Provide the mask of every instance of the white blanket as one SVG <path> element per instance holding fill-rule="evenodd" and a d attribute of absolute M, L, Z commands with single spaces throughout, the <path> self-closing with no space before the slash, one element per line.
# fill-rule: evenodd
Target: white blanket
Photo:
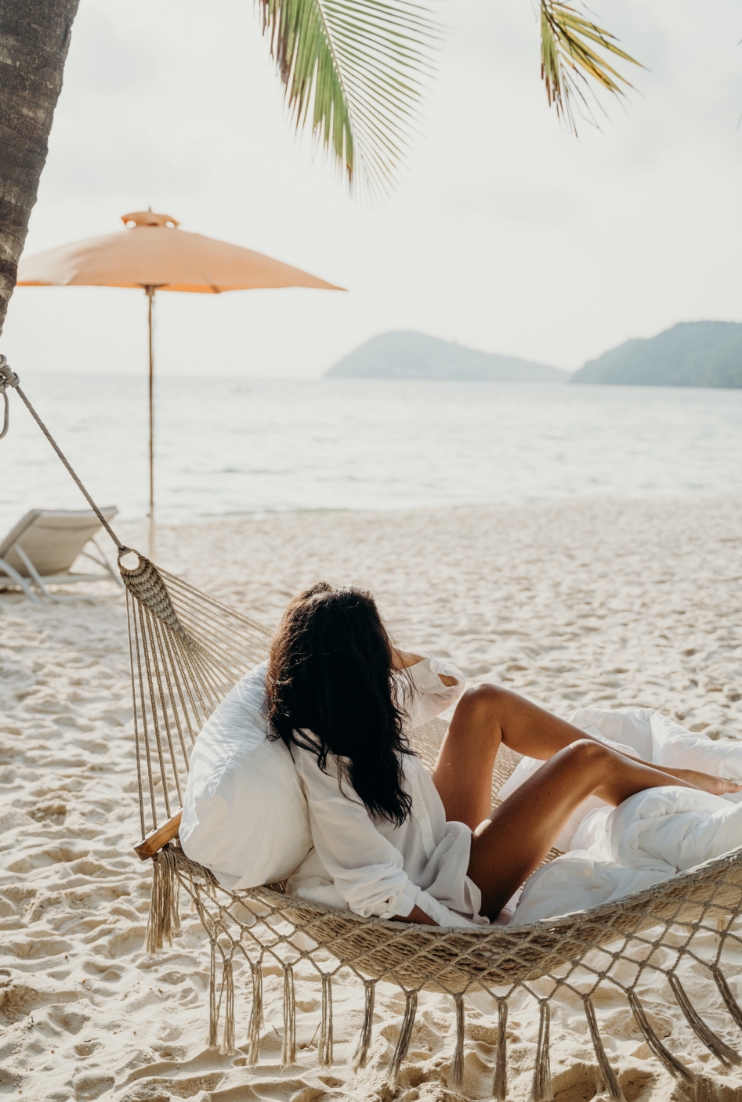
<path fill-rule="evenodd" d="M 639 793 L 614 809 L 594 797 L 582 803 L 555 844 L 566 853 L 533 874 L 526 883 L 512 922 L 522 924 L 594 907 L 648 887 L 671 876 L 742 846 L 742 793 L 723 797 L 669 785 Z M 660 713 L 647 709 L 627 709 L 609 712 L 596 709 L 581 709 L 570 718 L 571 723 L 598 738 L 659 765 L 698 770 L 742 782 L 742 741 L 711 739 L 693 734 Z M 542 766 L 543 762 L 524 758 L 500 793 L 505 798 Z"/>

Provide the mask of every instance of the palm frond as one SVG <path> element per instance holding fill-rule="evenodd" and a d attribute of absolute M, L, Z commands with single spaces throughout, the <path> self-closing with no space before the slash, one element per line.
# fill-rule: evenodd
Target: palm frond
<path fill-rule="evenodd" d="M 577 133 L 573 109 L 573 99 L 589 109 L 588 97 L 601 89 L 617 97 L 623 96 L 626 88 L 633 87 L 609 62 L 605 54 L 633 65 L 641 65 L 619 47 L 616 39 L 610 32 L 579 14 L 572 5 L 554 0 L 539 0 L 541 21 L 541 74 L 545 84 L 549 106 L 554 105 L 559 116 Z"/>
<path fill-rule="evenodd" d="M 263 24 L 297 129 L 306 125 L 353 186 L 361 182 L 373 191 L 385 191 L 395 178 L 406 146 L 414 132 L 417 107 L 426 81 L 433 73 L 433 57 L 440 30 L 427 7 L 408 0 L 259 0 Z"/>

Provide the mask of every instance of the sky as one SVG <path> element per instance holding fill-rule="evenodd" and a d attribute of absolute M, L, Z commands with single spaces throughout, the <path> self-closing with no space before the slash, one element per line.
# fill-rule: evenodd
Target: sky
<path fill-rule="evenodd" d="M 384 203 L 356 200 L 306 137 L 297 140 L 251 0 L 82 0 L 25 252 L 117 230 L 122 213 L 149 207 L 175 216 L 186 229 L 234 241 L 318 274 L 349 293 L 293 290 L 238 292 L 216 296 L 161 293 L 156 304 L 156 371 L 175 376 L 315 377 L 374 334 L 410 328 L 487 351 L 516 355 L 570 369 L 629 338 L 651 336 L 679 321 L 711 318 L 742 321 L 742 279 L 738 260 L 742 211 L 742 13 L 736 0 L 593 0 L 590 9 L 647 68 L 629 72 L 634 88 L 624 106 L 609 103 L 601 130 L 584 123 L 576 140 L 549 110 L 539 76 L 538 25 L 532 0 L 430 0 L 446 28 L 435 80 L 425 98 L 420 129 L 395 192 Z M 146 301 L 137 290 L 19 287 L 11 302 L 1 347 L 16 370 L 143 374 L 146 369 Z"/>

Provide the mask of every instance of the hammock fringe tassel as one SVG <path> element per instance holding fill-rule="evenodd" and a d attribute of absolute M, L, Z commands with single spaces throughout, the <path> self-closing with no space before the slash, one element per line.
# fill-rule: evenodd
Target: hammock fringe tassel
<path fill-rule="evenodd" d="M 222 983 L 219 1003 L 224 1002 L 224 1026 L 222 1042 L 219 1051 L 221 1055 L 232 1055 L 236 1052 L 235 1036 L 234 978 L 232 958 L 231 955 L 224 957 Z"/>
<path fill-rule="evenodd" d="M 539 1031 L 532 1087 L 531 1102 L 552 1102 L 553 1095 L 550 1065 L 550 1007 L 547 999 L 540 1002 L 540 1014 Z"/>
<path fill-rule="evenodd" d="M 283 1011 L 283 1038 L 281 1060 L 282 1070 L 287 1070 L 296 1063 L 296 1019 L 295 986 L 293 968 L 291 964 L 284 964 Z"/>
<path fill-rule="evenodd" d="M 373 1019 L 376 984 L 374 980 L 364 980 L 365 995 L 364 1004 L 364 1016 L 360 1035 L 356 1051 L 353 1060 L 353 1069 L 358 1070 L 366 1066 L 372 1037 Z"/>
<path fill-rule="evenodd" d="M 682 1079 L 687 1083 L 692 1084 L 696 1078 L 692 1072 L 666 1048 L 652 1027 L 634 989 L 627 990 L 627 996 L 633 1015 L 648 1046 L 658 1059 L 674 1077 Z"/>
<path fill-rule="evenodd" d="M 417 1010 L 418 995 L 416 991 L 407 991 L 406 996 L 405 1010 L 398 1040 L 389 1068 L 387 1076 L 387 1082 L 392 1089 L 397 1088 L 400 1070 L 407 1053 L 411 1039 Z"/>
<path fill-rule="evenodd" d="M 508 1005 L 506 999 L 498 999 L 498 1029 L 493 1086 L 493 1102 L 506 1102 L 507 1090 L 507 1031 Z"/>
<path fill-rule="evenodd" d="M 216 1050 L 218 1046 L 217 1035 L 219 1011 L 216 995 L 216 961 L 217 941 L 214 934 L 210 939 L 210 962 L 209 985 L 209 1027 L 207 1045 L 209 1050 Z"/>
<path fill-rule="evenodd" d="M 263 995 L 262 972 L 262 960 L 254 961 L 250 960 L 250 964 L 252 976 L 252 1005 L 247 1034 L 248 1050 L 248 1066 L 256 1066 L 259 1060 L 260 1034 L 263 1024 Z"/>
<path fill-rule="evenodd" d="M 721 1063 L 727 1067 L 739 1065 L 741 1061 L 737 1053 L 732 1049 L 702 1020 L 693 1007 L 685 990 L 675 973 L 670 973 L 668 979 L 676 999 L 688 1023 L 699 1038 Z"/>
<path fill-rule="evenodd" d="M 210 1050 L 217 1051 L 223 1055 L 232 1055 L 236 1051 L 235 1036 L 234 975 L 231 954 L 225 954 L 219 946 L 216 933 L 212 933 L 210 940 L 211 953 L 209 987 L 209 1028 L 207 1045 Z M 222 975 L 217 999 L 217 949 L 222 954 Z M 224 1011 L 224 1027 L 221 1045 L 218 1040 L 218 1027 L 223 1005 Z"/>
<path fill-rule="evenodd" d="M 153 955 L 164 947 L 165 943 L 172 946 L 173 936 L 180 932 L 179 899 L 180 884 L 177 874 L 177 857 L 172 847 L 166 846 L 153 856 L 153 876 L 150 907 L 147 926 L 145 947 L 148 954 Z"/>
<path fill-rule="evenodd" d="M 465 1012 L 462 994 L 454 995 L 456 1039 L 454 1052 L 448 1076 L 448 1086 L 452 1091 L 457 1091 L 463 1086 L 464 1072 Z"/>
<path fill-rule="evenodd" d="M 605 1092 L 612 1102 L 625 1102 L 624 1095 L 617 1078 L 610 1064 L 600 1035 L 594 1007 L 590 996 L 584 996 L 584 1008 L 590 1034 L 597 1061 L 603 1078 Z"/>
<path fill-rule="evenodd" d="M 712 971 L 715 981 L 728 1011 L 738 1026 L 742 1029 L 742 1009 L 732 993 L 726 978 L 718 965 L 713 965 Z"/>
<path fill-rule="evenodd" d="M 318 1055 L 318 1062 L 320 1067 L 330 1067 L 333 1062 L 333 1024 L 332 1001 L 332 976 L 328 973 L 322 973 L 322 1003 L 321 1022 Z"/>

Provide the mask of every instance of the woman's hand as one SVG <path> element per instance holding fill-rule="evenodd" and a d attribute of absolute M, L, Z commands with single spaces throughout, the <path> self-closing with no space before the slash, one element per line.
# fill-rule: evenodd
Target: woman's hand
<path fill-rule="evenodd" d="M 413 653 L 400 650 L 396 648 L 392 648 L 392 664 L 395 669 L 399 670 L 407 668 L 423 660 L 423 656 L 417 655 Z"/>
<path fill-rule="evenodd" d="M 415 905 L 409 915 L 405 916 L 396 915 L 390 920 L 396 921 L 437 926 L 438 924 L 423 911 L 419 906 Z"/>
<path fill-rule="evenodd" d="M 398 670 L 405 669 L 422 661 L 424 657 L 410 652 L 405 652 L 392 647 L 392 666 Z M 457 679 L 448 675 L 442 674 L 438 674 L 439 679 L 445 686 L 450 687 L 457 684 Z"/>

